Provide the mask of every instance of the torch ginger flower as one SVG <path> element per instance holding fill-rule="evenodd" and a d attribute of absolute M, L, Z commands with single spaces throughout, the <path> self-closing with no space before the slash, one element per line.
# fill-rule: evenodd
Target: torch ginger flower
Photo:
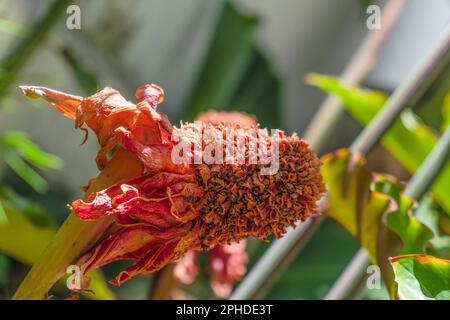
<path fill-rule="evenodd" d="M 129 181 L 125 181 L 89 195 L 86 200 L 76 200 L 69 206 L 74 214 L 82 220 L 97 220 L 107 216 L 114 217 L 114 223 L 104 233 L 97 243 L 78 259 L 85 272 L 118 260 L 133 260 L 135 264 L 121 272 L 111 283 L 118 285 L 137 275 L 151 273 L 180 258 L 189 250 L 202 250 L 239 241 L 251 236 L 265 241 L 272 235 L 279 237 L 285 233 L 287 227 L 318 213 L 316 202 L 320 199 L 325 190 L 319 170 L 321 163 L 306 141 L 300 140 L 296 135 L 286 136 L 279 130 L 277 134 L 279 169 L 275 174 L 262 176 L 260 172 L 263 165 L 250 163 L 236 164 L 178 163 L 172 160 L 172 151 L 177 146 L 172 138 L 174 130 L 166 115 L 157 111 L 157 107 L 164 99 L 164 91 L 155 85 L 144 85 L 137 89 L 136 96 L 139 101 L 136 105 L 123 98 L 118 91 L 108 87 L 89 97 L 84 98 L 41 87 L 25 86 L 20 87 L 22 92 L 32 98 L 42 97 L 64 115 L 75 121 L 76 129 L 86 125 L 96 134 L 101 148 L 97 156 L 97 164 L 100 170 L 108 163 L 108 155 L 117 144 L 136 156 L 145 166 L 140 175 Z M 229 130 L 242 128 L 247 135 L 255 128 L 221 124 L 216 126 L 210 125 L 225 136 Z M 205 150 L 213 141 L 204 141 L 202 146 Z M 193 124 L 183 124 L 180 129 L 190 128 Z"/>

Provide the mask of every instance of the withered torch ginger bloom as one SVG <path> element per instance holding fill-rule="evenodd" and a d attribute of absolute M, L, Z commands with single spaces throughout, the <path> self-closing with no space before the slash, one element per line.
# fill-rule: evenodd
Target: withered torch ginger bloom
<path fill-rule="evenodd" d="M 170 262 L 177 260 L 189 250 L 206 250 L 252 236 L 265 241 L 271 236 L 280 237 L 285 233 L 287 227 L 318 213 L 316 202 L 325 191 L 319 171 L 320 161 L 307 143 L 294 135 L 286 136 L 280 130 L 277 136 L 279 168 L 274 175 L 261 175 L 260 170 L 264 165 L 247 162 L 247 154 L 243 164 L 178 163 L 172 160 L 172 151 L 176 146 L 172 136 L 174 130 L 166 115 L 156 110 L 158 104 L 162 102 L 164 97 L 163 91 L 155 85 L 144 85 L 136 90 L 137 105 L 127 101 L 114 89 L 107 87 L 86 99 L 41 87 L 24 86 L 20 88 L 26 96 L 44 98 L 63 114 L 75 121 L 76 129 L 86 125 L 96 134 L 101 148 L 97 157 L 97 164 L 100 170 L 106 165 L 110 151 L 118 144 L 136 156 L 145 166 L 140 175 L 130 181 L 125 181 L 89 195 L 86 200 L 76 200 L 70 206 L 73 213 L 82 220 L 96 220 L 108 216 L 114 217 L 114 224 L 104 232 L 104 236 L 78 260 L 85 272 L 117 260 L 133 260 L 134 264 L 111 281 L 116 286 L 136 275 L 154 272 Z M 221 125 L 213 126 L 225 136 L 230 129 L 240 129 L 239 125 Z M 212 141 L 203 141 L 202 149 L 206 149 Z M 184 127 L 189 128 L 193 124 L 184 124 L 176 131 L 181 132 Z M 252 127 L 243 127 L 245 134 L 252 131 Z"/>

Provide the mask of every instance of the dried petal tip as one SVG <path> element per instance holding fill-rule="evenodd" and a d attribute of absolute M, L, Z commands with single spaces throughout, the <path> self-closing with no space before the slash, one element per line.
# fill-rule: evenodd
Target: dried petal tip
<path fill-rule="evenodd" d="M 83 99 L 82 97 L 77 96 L 69 94 L 43 87 L 35 86 L 18 86 L 21 93 L 27 96 L 32 99 L 43 98 L 60 112 L 70 119 L 75 120 L 76 118 L 77 109 L 80 105 Z"/>

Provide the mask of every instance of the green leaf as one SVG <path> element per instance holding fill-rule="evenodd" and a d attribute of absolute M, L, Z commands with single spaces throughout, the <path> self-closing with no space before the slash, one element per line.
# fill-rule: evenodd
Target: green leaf
<path fill-rule="evenodd" d="M 440 259 L 427 255 L 404 255 L 389 259 L 395 274 L 395 280 L 398 285 L 398 289 L 397 293 L 399 298 L 403 300 L 450 300 L 450 260 Z"/>
<path fill-rule="evenodd" d="M 391 177 L 379 175 L 377 175 L 376 180 L 372 185 L 372 189 L 383 193 L 390 196 L 395 201 L 398 208 L 384 217 L 384 221 L 387 227 L 401 237 L 402 247 L 398 254 L 424 253 L 425 246 L 429 240 L 433 237 L 433 232 L 424 224 L 414 216 L 412 216 L 412 210 L 415 203 L 413 199 L 403 195 L 404 185 L 397 182 Z"/>
<path fill-rule="evenodd" d="M 37 203 L 29 200 L 15 192 L 13 189 L 8 186 L 4 185 L 0 185 L 0 199 L 4 204 L 6 209 L 7 208 L 13 209 L 20 212 L 26 216 L 33 224 L 39 227 L 49 227 L 56 228 L 56 224 L 54 220 L 46 210 Z"/>
<path fill-rule="evenodd" d="M 204 62 L 195 88 L 189 106 L 186 111 L 186 116 L 192 120 L 198 113 L 207 109 L 212 108 L 222 109 L 227 107 L 231 104 L 233 96 L 251 63 L 254 56 L 253 36 L 258 23 L 255 17 L 242 15 L 230 2 L 226 1 L 223 7 Z"/>
<path fill-rule="evenodd" d="M 270 127 L 276 127 L 279 121 L 280 97 L 281 92 L 279 79 L 274 73 L 268 60 L 262 52 L 255 44 L 255 32 L 259 24 L 256 17 L 243 14 L 230 2 L 226 1 L 219 16 L 216 28 L 211 39 L 210 44 L 186 109 L 184 119 L 193 120 L 198 113 L 212 109 L 243 111 L 254 114 L 263 126 Z"/>
<path fill-rule="evenodd" d="M 0 201 L 0 225 L 6 225 L 8 224 L 8 220 L 6 215 L 6 211 L 5 213 L 1 200 Z"/>
<path fill-rule="evenodd" d="M 368 169 L 362 155 L 352 154 L 349 150 L 343 149 L 323 157 L 321 170 L 328 192 L 328 207 L 325 211 L 325 214 L 336 220 L 352 235 L 359 240 L 361 246 L 365 248 L 373 264 L 379 265 L 384 279 L 392 296 L 394 292 L 394 276 L 388 262 L 388 257 L 397 255 L 401 252 L 424 253 L 425 245 L 433 235 L 429 229 L 412 216 L 411 211 L 414 201 L 403 194 L 403 185 L 397 182 L 393 178 L 371 173 Z"/>
<path fill-rule="evenodd" d="M 58 169 L 62 167 L 62 160 L 56 156 L 45 152 L 37 145 L 31 141 L 25 133 L 17 131 L 9 131 L 0 134 L 0 147 L 1 155 L 3 159 L 9 167 L 37 192 L 42 193 L 46 192 L 48 189 L 48 184 L 28 163 L 42 169 Z"/>
<path fill-rule="evenodd" d="M 432 129 L 423 124 L 417 116 L 410 110 L 406 110 L 401 115 L 385 133 L 381 141 L 383 146 L 411 173 L 416 171 L 437 142 L 437 138 Z M 308 83 L 318 87 L 331 94 L 334 94 L 341 98 L 347 111 L 359 122 L 363 125 L 367 125 L 375 116 L 382 107 L 388 96 L 378 92 L 345 86 L 333 77 L 314 74 L 310 74 L 307 78 Z M 436 198 L 445 210 L 450 214 L 450 197 L 448 197 L 448 190 L 450 190 L 450 161 L 443 169 L 433 184 L 432 189 Z"/>
<path fill-rule="evenodd" d="M 48 189 L 48 183 L 32 168 L 19 156 L 13 151 L 9 150 L 5 150 L 3 154 L 3 159 L 10 168 L 38 193 L 45 193 Z"/>
<path fill-rule="evenodd" d="M 5 205 L 5 211 L 8 221 L 8 225 L 0 225 L 0 250 L 19 261 L 28 264 L 35 262 L 53 237 L 56 231 L 56 226 L 50 226 L 44 227 L 36 225 L 27 217 L 27 215 Z"/>
<path fill-rule="evenodd" d="M 58 169 L 62 168 L 63 162 L 60 158 L 54 155 L 44 152 L 39 146 L 32 142 L 24 132 L 14 131 L 8 131 L 0 135 L 0 145 L 4 148 L 8 148 L 16 150 L 25 160 L 32 164 L 41 168 Z"/>
<path fill-rule="evenodd" d="M 446 212 L 440 208 L 440 206 L 434 201 L 432 197 L 428 194 L 421 199 L 420 206 L 414 211 L 414 216 L 425 225 L 433 232 L 434 236 L 430 241 L 431 247 L 427 248 L 427 253 L 440 258 L 450 258 L 450 236 L 445 226 L 450 219 Z"/>
<path fill-rule="evenodd" d="M 26 28 L 23 26 L 15 22 L 1 18 L 0 19 L 0 32 L 4 32 L 17 37 L 24 37 L 26 34 Z"/>

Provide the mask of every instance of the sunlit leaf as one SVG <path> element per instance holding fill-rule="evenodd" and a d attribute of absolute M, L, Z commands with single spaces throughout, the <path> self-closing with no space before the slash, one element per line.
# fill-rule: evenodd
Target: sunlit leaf
<path fill-rule="evenodd" d="M 343 149 L 322 158 L 323 165 L 321 170 L 328 192 L 328 207 L 324 213 L 336 220 L 351 234 L 357 239 L 366 250 L 373 264 L 379 265 L 384 279 L 388 286 L 392 296 L 394 288 L 393 274 L 388 261 L 388 257 L 404 253 L 423 253 L 427 242 L 433 236 L 431 231 L 412 216 L 411 211 L 414 202 L 402 194 L 403 186 L 392 178 L 372 173 L 368 170 L 364 158 L 347 150 Z"/>
<path fill-rule="evenodd" d="M 396 254 L 423 253 L 426 244 L 433 236 L 432 231 L 418 219 L 412 216 L 412 211 L 415 203 L 413 199 L 403 195 L 404 185 L 397 182 L 392 177 L 377 175 L 376 180 L 372 185 L 372 189 L 383 193 L 391 197 L 395 202 L 398 208 L 384 217 L 384 222 L 387 227 L 398 235 L 399 235 L 402 241 L 402 247 Z"/>
<path fill-rule="evenodd" d="M 395 274 L 395 280 L 398 285 L 398 289 L 397 293 L 399 298 L 403 300 L 450 300 L 450 261 L 433 257 L 428 255 L 404 255 L 389 259 Z"/>
<path fill-rule="evenodd" d="M 408 171 L 412 173 L 416 171 L 437 142 L 438 137 L 433 133 L 432 129 L 423 124 L 417 116 L 410 110 L 406 110 L 401 115 L 386 132 L 381 141 L 383 145 Z M 374 91 L 348 87 L 340 83 L 336 78 L 314 74 L 307 76 L 307 81 L 311 84 L 316 86 L 329 93 L 339 96 L 342 100 L 347 111 L 358 121 L 363 125 L 367 125 L 375 116 L 382 107 L 387 98 L 384 94 Z M 450 190 L 450 161 L 441 171 L 438 177 L 436 178 L 432 188 L 436 198 L 445 210 L 450 214 L 450 197 L 448 197 L 448 190 Z"/>

